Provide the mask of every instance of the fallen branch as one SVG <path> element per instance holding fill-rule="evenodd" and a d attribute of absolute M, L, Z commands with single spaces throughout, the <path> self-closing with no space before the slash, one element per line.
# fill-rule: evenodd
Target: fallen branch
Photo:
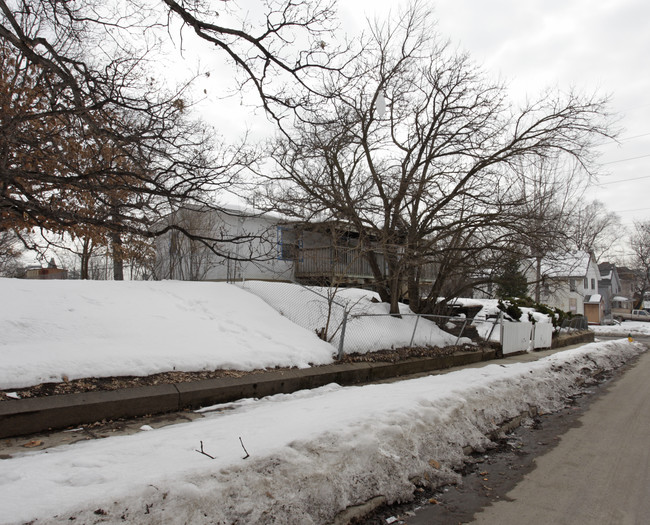
<path fill-rule="evenodd" d="M 248 459 L 246 458 L 250 457 L 250 456 L 244 445 L 241 437 L 239 437 L 240 442 L 243 449 L 246 454 L 246 456 L 242 458 L 244 459 Z"/>
<path fill-rule="evenodd" d="M 200 450 L 195 450 L 195 451 L 208 457 L 213 460 L 216 459 L 215 457 L 203 451 L 203 443 L 204 442 L 200 441 Z"/>

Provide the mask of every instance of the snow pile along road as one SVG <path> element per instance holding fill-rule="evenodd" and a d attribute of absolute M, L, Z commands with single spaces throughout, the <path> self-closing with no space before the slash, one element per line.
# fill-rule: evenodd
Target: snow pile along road
<path fill-rule="evenodd" d="M 57 523 L 74 518 L 75 523 L 233 523 L 330 524 L 345 509 L 378 497 L 388 502 L 411 500 L 416 483 L 438 485 L 458 478 L 453 469 L 462 463 L 464 446 L 480 451 L 491 444 L 488 436 L 503 423 L 533 408 L 549 412 L 564 406 L 567 397 L 580 389 L 584 377 L 616 368 L 646 349 L 642 344 L 621 340 L 590 344 L 533 362 L 506 366 L 498 364 L 382 385 L 343 388 L 338 385 L 204 409 L 205 418 L 194 422 L 126 436 L 74 444 L 1 461 L 0 492 L 0 523 Z M 200 441 L 214 460 L 198 452 Z M 244 460 L 243 443 L 251 456 Z"/>

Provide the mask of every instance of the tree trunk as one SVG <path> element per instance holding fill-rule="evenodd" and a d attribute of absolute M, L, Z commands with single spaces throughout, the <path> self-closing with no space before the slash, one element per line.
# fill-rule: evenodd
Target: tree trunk
<path fill-rule="evenodd" d="M 539 304 L 541 301 L 541 294 L 540 290 L 541 282 L 541 265 L 542 257 L 537 255 L 536 260 L 536 270 L 535 293 L 535 302 Z"/>
<path fill-rule="evenodd" d="M 374 283 L 374 289 L 379 295 L 382 302 L 391 302 L 391 295 L 389 291 L 389 287 L 387 286 L 386 277 L 378 261 L 376 252 L 372 250 L 365 250 L 362 248 L 365 257 L 372 271 Z"/>
<path fill-rule="evenodd" d="M 396 316 L 400 316 L 399 305 L 399 299 L 401 295 L 403 280 L 402 282 L 400 263 L 395 255 L 391 254 L 388 258 L 388 269 L 389 273 L 388 277 L 390 285 L 390 314 Z"/>
<path fill-rule="evenodd" d="M 409 305 L 411 310 L 415 313 L 420 313 L 421 307 L 420 282 L 418 268 L 414 266 L 410 266 L 408 273 L 407 282 Z"/>
<path fill-rule="evenodd" d="M 89 272 L 89 264 L 92 253 L 92 243 L 90 239 L 84 239 L 82 248 L 81 259 L 81 274 L 80 276 L 82 280 L 86 280 L 90 279 Z"/>
<path fill-rule="evenodd" d="M 120 281 L 124 280 L 124 273 L 123 269 L 124 265 L 123 261 L 122 240 L 120 234 L 116 232 L 111 233 L 112 247 L 113 271 L 113 280 Z"/>

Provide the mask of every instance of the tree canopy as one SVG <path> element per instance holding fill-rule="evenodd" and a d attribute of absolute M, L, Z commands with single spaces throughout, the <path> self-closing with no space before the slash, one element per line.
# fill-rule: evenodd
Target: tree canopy
<path fill-rule="evenodd" d="M 361 51 L 350 62 L 343 84 L 340 77 L 331 82 L 327 100 L 313 107 L 310 115 L 297 123 L 294 132 L 273 144 L 272 154 L 278 171 L 269 177 L 266 196 L 268 204 L 305 220 L 344 220 L 359 234 L 360 243 L 375 275 L 375 285 L 383 300 L 391 303 L 391 312 L 397 312 L 397 301 L 407 290 L 411 307 L 424 311 L 437 305 L 438 296 L 452 295 L 466 289 L 472 275 L 511 258 L 514 253 L 531 256 L 520 243 L 520 234 L 526 227 L 528 196 L 520 191 L 534 165 L 555 157 L 567 157 L 588 173 L 594 169 L 592 147 L 597 137 L 610 134 L 605 98 L 552 91 L 519 109 L 508 101 L 506 87 L 490 78 L 465 55 L 455 51 L 435 33 L 432 14 L 417 2 L 394 21 L 371 24 Z M 435 269 L 435 277 L 423 288 L 420 270 L 427 264 Z"/>
<path fill-rule="evenodd" d="M 233 62 L 231 75 L 241 74 L 241 84 L 253 84 L 260 103 L 279 123 L 282 111 L 300 104 L 299 95 L 292 97 L 274 79 L 280 71 L 298 87 L 295 93 L 306 92 L 309 67 L 326 68 L 329 53 L 323 40 L 332 5 L 318 1 L 269 1 L 255 27 L 224 2 L 216 11 L 210 2 L 120 0 L 114 3 L 47 0 L 0 1 L 0 108 L 0 230 L 38 229 L 118 242 L 120 236 L 153 237 L 174 229 L 226 256 L 228 252 L 219 248 L 231 240 L 195 234 L 176 224 L 160 223 L 159 218 L 189 204 L 216 207 L 215 193 L 231 191 L 240 174 L 254 162 L 255 152 L 241 143 L 219 145 L 211 129 L 190 117 L 187 84 L 169 90 L 151 71 L 150 63 L 166 27 L 168 39 L 177 28 L 188 27 Z M 311 51 L 298 51 L 290 44 L 294 38 L 311 44 Z"/>

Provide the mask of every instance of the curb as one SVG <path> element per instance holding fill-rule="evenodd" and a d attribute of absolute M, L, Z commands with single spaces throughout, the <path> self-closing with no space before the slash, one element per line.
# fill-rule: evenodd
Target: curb
<path fill-rule="evenodd" d="M 229 402 L 244 398 L 258 398 L 281 393 L 291 393 L 299 390 L 316 388 L 332 383 L 348 386 L 459 366 L 495 359 L 498 355 L 494 349 L 482 352 L 471 352 L 428 358 L 414 358 L 396 363 L 356 363 L 327 365 L 322 367 L 268 372 L 236 378 L 223 378 L 181 383 L 131 388 L 113 391 L 100 391 L 7 401 L 0 403 L 0 439 L 66 428 L 108 419 L 127 418 L 178 411 Z"/>

